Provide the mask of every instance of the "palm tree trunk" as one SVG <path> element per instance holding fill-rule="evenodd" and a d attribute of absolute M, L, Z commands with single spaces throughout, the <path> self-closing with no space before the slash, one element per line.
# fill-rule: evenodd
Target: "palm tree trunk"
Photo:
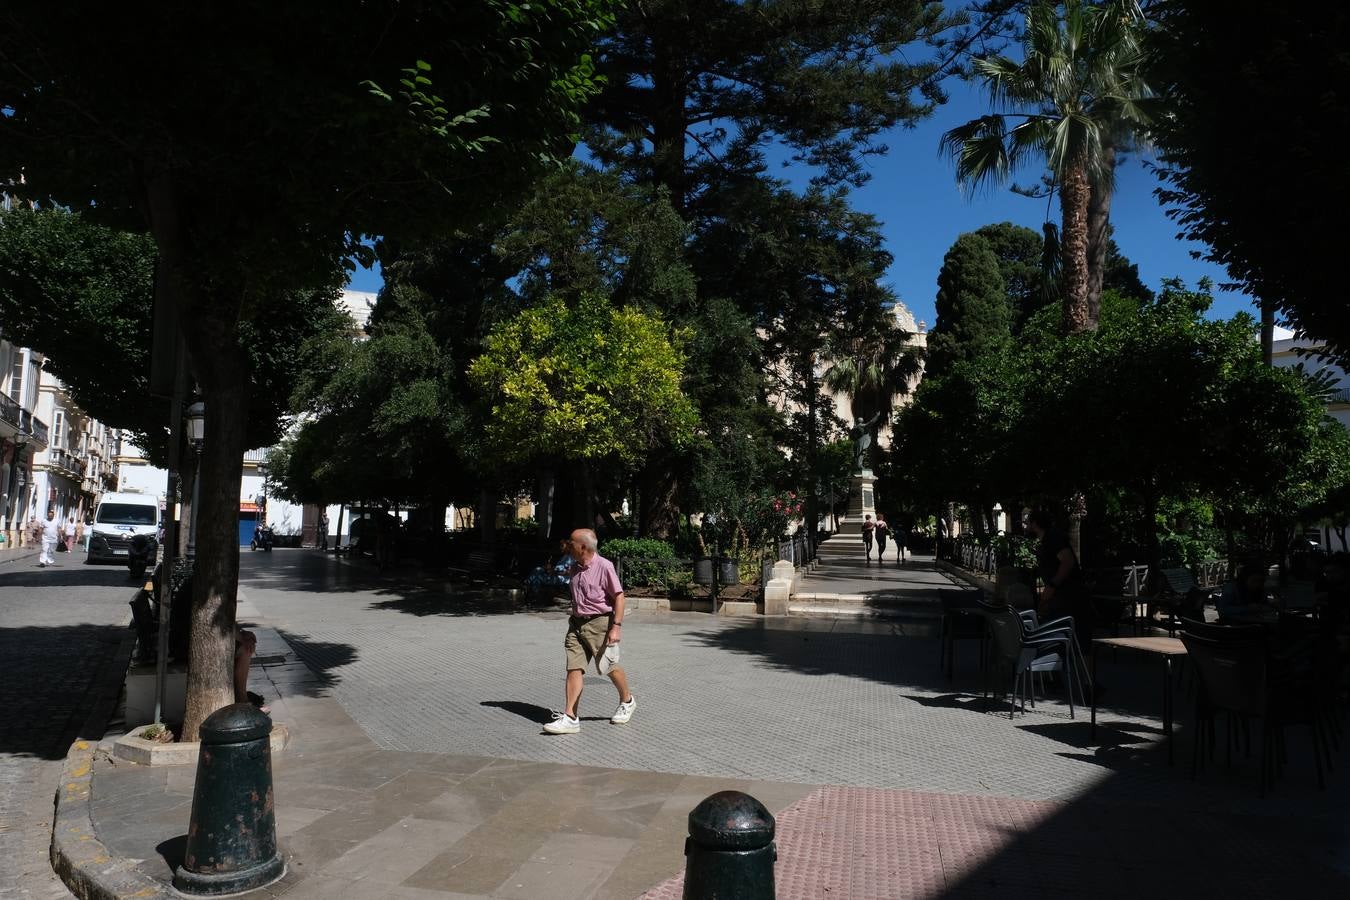
<path fill-rule="evenodd" d="M 1080 154 L 1067 165 L 1060 188 L 1062 220 L 1061 239 L 1063 314 L 1066 332 L 1077 333 L 1095 329 L 1088 302 L 1089 279 L 1088 274 L 1088 249 L 1089 241 L 1088 214 L 1091 192 L 1085 164 Z"/>
<path fill-rule="evenodd" d="M 1087 301 L 1091 329 L 1096 329 L 1100 316 L 1100 299 L 1103 288 L 1108 245 L 1110 241 L 1110 228 L 1109 221 L 1113 192 L 1109 185 L 1096 185 L 1091 188 L 1087 217 L 1088 239 L 1088 282 Z M 1104 161 L 1109 171 L 1115 166 L 1116 151 L 1114 146 L 1108 145 L 1103 148 Z"/>

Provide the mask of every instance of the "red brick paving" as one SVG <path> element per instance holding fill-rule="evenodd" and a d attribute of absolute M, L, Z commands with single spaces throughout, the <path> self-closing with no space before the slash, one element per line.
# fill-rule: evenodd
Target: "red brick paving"
<path fill-rule="evenodd" d="M 1137 897 L 1142 895 L 1251 897 L 1292 896 L 1344 896 L 1350 882 L 1307 852 L 1308 846 L 1276 817 L 1253 820 L 1153 807 L 1109 806 L 1087 801 L 1073 803 L 846 787 L 821 787 L 786 809 L 777 819 L 778 860 L 775 873 L 778 900 L 935 898 L 940 897 Z M 684 880 L 681 874 L 642 893 L 641 900 L 681 900 Z"/>

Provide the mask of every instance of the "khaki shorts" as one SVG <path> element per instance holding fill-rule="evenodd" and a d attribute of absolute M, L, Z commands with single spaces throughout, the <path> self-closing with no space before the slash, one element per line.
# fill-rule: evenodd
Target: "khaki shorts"
<path fill-rule="evenodd" d="M 597 674 L 607 674 L 617 662 L 618 645 L 613 645 L 611 654 L 606 654 L 607 636 L 612 617 L 609 613 L 593 617 L 569 616 L 569 626 L 564 643 L 566 669 L 571 670 L 586 670 L 588 662 L 595 661 Z"/>

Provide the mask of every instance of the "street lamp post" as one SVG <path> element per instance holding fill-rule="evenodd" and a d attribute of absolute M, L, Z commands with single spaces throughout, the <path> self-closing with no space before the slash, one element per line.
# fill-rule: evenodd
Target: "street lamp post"
<path fill-rule="evenodd" d="M 201 401 L 196 401 L 188 407 L 186 414 L 187 436 L 197 461 L 194 477 L 187 546 L 185 558 L 190 561 L 195 560 L 196 529 L 201 473 L 201 455 L 204 447 L 205 431 L 205 404 Z"/>

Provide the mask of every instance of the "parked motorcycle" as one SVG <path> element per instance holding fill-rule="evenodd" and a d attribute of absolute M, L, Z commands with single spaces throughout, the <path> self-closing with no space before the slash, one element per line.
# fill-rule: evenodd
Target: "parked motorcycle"
<path fill-rule="evenodd" d="M 131 576 L 134 580 L 142 580 L 148 568 L 153 567 L 157 559 L 158 551 L 158 543 L 154 536 L 143 534 L 137 534 L 131 538 L 128 554 L 128 565 Z"/>
<path fill-rule="evenodd" d="M 256 551 L 260 549 L 270 552 L 273 548 L 274 536 L 270 526 L 262 525 L 255 528 L 255 532 L 250 544 L 251 550 Z"/>

